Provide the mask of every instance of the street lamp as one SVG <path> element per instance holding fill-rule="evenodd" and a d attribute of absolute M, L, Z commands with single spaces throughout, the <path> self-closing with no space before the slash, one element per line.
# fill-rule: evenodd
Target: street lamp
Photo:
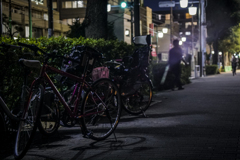
<path fill-rule="evenodd" d="M 197 11 L 197 7 L 194 7 L 192 4 L 192 6 L 188 8 L 189 14 L 192 15 L 196 15 Z"/>
<path fill-rule="evenodd" d="M 214 54 L 214 51 L 212 51 L 212 54 Z"/>
<path fill-rule="evenodd" d="M 168 32 L 168 28 L 163 28 L 162 31 L 163 33 L 167 33 Z"/>
<path fill-rule="evenodd" d="M 188 5 L 188 0 L 180 0 L 180 4 L 181 8 L 186 8 Z"/>
<path fill-rule="evenodd" d="M 111 10 L 111 4 L 108 4 L 107 7 L 107 12 L 110 12 Z"/>
<path fill-rule="evenodd" d="M 163 33 L 162 32 L 158 32 L 158 36 L 159 38 L 163 38 Z"/>
<path fill-rule="evenodd" d="M 182 37 L 181 39 L 184 43 L 186 41 L 186 37 Z"/>

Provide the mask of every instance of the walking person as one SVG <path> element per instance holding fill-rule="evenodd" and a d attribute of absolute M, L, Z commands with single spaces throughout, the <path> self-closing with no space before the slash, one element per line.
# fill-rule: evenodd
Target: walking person
<path fill-rule="evenodd" d="M 171 89 L 174 90 L 175 84 L 178 88 L 178 90 L 180 90 L 185 89 L 182 87 L 181 78 L 181 61 L 182 61 L 186 64 L 187 64 L 185 60 L 183 58 L 183 52 L 180 46 L 179 45 L 179 40 L 175 39 L 173 42 L 173 46 L 174 46 L 169 52 L 169 61 L 168 59 L 169 70 L 174 76 L 174 78 L 171 84 Z"/>
<path fill-rule="evenodd" d="M 232 59 L 231 63 L 232 61 L 232 70 L 233 76 L 236 75 L 237 62 L 238 62 L 237 58 L 233 55 Z"/>

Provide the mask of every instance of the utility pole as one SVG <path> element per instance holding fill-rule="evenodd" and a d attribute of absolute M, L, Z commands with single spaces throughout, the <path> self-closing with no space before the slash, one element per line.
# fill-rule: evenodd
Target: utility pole
<path fill-rule="evenodd" d="M 52 0 L 48 0 L 48 38 L 52 37 L 53 35 L 53 13 Z"/>
<path fill-rule="evenodd" d="M 139 0 L 134 0 L 134 22 L 135 32 L 135 36 L 140 36 L 140 7 Z"/>
<path fill-rule="evenodd" d="M 31 7 L 32 9 L 31 4 L 31 0 L 28 0 L 29 11 L 28 9 L 29 13 L 29 38 L 32 38 L 32 14 Z"/>
<path fill-rule="evenodd" d="M 130 5 L 131 9 L 130 7 L 131 17 L 131 45 L 133 42 L 133 0 L 131 0 L 131 7 Z"/>
<path fill-rule="evenodd" d="M 205 41 L 206 37 L 205 36 L 205 26 L 204 28 L 205 22 L 205 0 L 200 0 L 199 6 L 200 8 L 200 25 L 199 23 L 200 27 L 200 52 L 201 56 L 200 69 L 200 74 L 203 78 L 205 75 L 204 76 L 205 69 L 205 56 L 204 54 L 206 50 Z"/>
<path fill-rule="evenodd" d="M 172 38 L 173 30 L 171 29 L 173 29 L 172 25 L 172 21 L 173 17 L 172 13 L 173 11 L 171 6 L 170 13 L 170 44 L 172 44 Z M 171 1 L 172 3 L 172 0 Z"/>

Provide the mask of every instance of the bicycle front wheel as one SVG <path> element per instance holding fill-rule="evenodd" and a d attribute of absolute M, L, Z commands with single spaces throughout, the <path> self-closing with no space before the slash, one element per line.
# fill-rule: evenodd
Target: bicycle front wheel
<path fill-rule="evenodd" d="M 147 78 L 142 79 L 144 80 L 137 80 L 135 84 L 132 86 L 134 91 L 134 93 L 129 95 L 123 96 L 122 97 L 122 103 L 125 110 L 130 114 L 134 115 L 138 115 L 146 111 L 149 107 L 151 103 L 152 99 L 152 94 L 153 96 L 152 90 L 152 86 L 151 81 Z"/>
<path fill-rule="evenodd" d="M 83 100 L 81 108 L 81 115 L 82 131 L 84 136 L 95 140 L 103 140 L 110 136 L 114 131 L 118 125 L 121 113 L 121 100 L 120 93 L 116 84 L 111 81 L 112 80 L 106 79 L 100 79 L 95 82 L 94 82 L 89 91 L 87 91 Z"/>
<path fill-rule="evenodd" d="M 44 135 L 47 136 L 51 136 L 56 133 L 59 127 L 60 123 L 60 116 L 58 100 L 56 99 L 55 98 L 55 94 L 50 91 L 48 91 L 44 93 L 44 95 L 43 106 L 41 110 L 40 121 L 38 127 L 39 131 Z"/>
<path fill-rule="evenodd" d="M 33 85 L 32 89 L 29 91 L 29 95 L 27 99 L 28 100 L 24 102 L 25 105 L 22 110 L 21 113 L 22 114 L 17 133 L 15 145 L 15 151 L 14 153 L 15 159 L 21 159 L 26 153 L 28 149 L 29 149 L 34 137 L 37 127 L 37 123 L 40 115 L 41 107 L 43 103 L 43 99 L 44 89 L 42 85 Z"/>

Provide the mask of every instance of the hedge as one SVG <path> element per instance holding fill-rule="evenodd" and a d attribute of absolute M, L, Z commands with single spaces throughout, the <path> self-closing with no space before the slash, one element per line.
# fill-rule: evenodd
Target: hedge
<path fill-rule="evenodd" d="M 162 63 L 154 64 L 152 66 L 152 78 L 153 84 L 155 89 L 158 90 L 170 89 L 171 87 L 171 83 L 174 77 L 171 73 L 172 72 L 168 72 L 166 79 L 164 84 L 161 85 L 160 83 L 162 78 L 165 71 L 165 66 L 166 68 L 167 64 L 166 62 L 160 62 Z M 181 75 L 181 81 L 183 85 L 191 83 L 190 79 L 189 78 L 191 75 L 191 70 L 190 66 L 181 65 L 182 74 Z"/>
<path fill-rule="evenodd" d="M 28 44 L 33 44 L 37 46 L 43 50 L 50 53 L 54 50 L 58 50 L 58 55 L 62 55 L 69 54 L 73 46 L 79 45 L 83 45 L 92 47 L 102 53 L 105 57 L 105 61 L 112 59 L 121 58 L 133 54 L 134 49 L 134 45 L 130 45 L 122 41 L 114 40 L 109 40 L 107 41 L 103 39 L 90 39 L 81 37 L 79 38 L 75 38 L 53 37 L 49 38 L 43 37 L 36 39 L 35 38 L 27 40 L 28 39 L 20 38 L 15 40 L 5 37 L 0 37 L 0 43 L 5 42 L 3 43 L 9 44 L 16 45 L 20 42 Z M 1 66 L 0 73 L 1 76 L 0 81 L 0 87 L 1 95 L 6 102 L 9 107 L 12 108 L 17 105 L 17 101 L 21 92 L 21 86 L 23 82 L 23 76 L 22 69 L 18 63 L 19 58 L 37 59 L 43 62 L 43 56 L 35 57 L 37 56 L 27 56 L 23 53 L 28 52 L 32 52 L 26 48 L 22 50 L 12 49 L 5 51 L 3 47 L 0 50 L 0 68 Z M 62 60 L 57 58 L 51 65 L 60 68 Z M 40 71 L 36 71 L 31 74 L 30 81 L 35 77 L 36 77 L 39 72 Z"/>
<path fill-rule="evenodd" d="M 211 75 L 218 74 L 219 73 L 218 66 L 219 65 L 208 65 L 204 66 L 206 67 L 206 75 Z"/>
<path fill-rule="evenodd" d="M 33 44 L 37 46 L 43 50 L 50 53 L 54 50 L 58 50 L 58 55 L 62 55 L 69 54 L 73 46 L 80 45 L 90 46 L 90 47 L 94 48 L 100 52 L 106 57 L 103 61 L 109 61 L 107 60 L 122 58 L 133 54 L 135 47 L 134 45 L 130 45 L 122 41 L 114 40 L 94 39 L 82 38 L 84 37 L 76 38 L 53 37 L 49 38 L 43 37 L 36 39 L 35 38 L 27 40 L 28 39 L 20 38 L 15 40 L 5 37 L 0 37 L 0 43 L 4 42 L 10 44 L 17 45 L 18 42 L 29 44 Z M 0 48 L 0 68 L 1 66 L 0 75 L 1 75 L 0 82 L 0 87 L 1 95 L 11 109 L 14 108 L 18 104 L 17 101 L 21 92 L 21 88 L 23 75 L 21 68 L 18 63 L 19 58 L 37 59 L 43 62 L 43 57 L 42 55 L 38 57 L 31 55 L 25 55 L 24 52 L 32 52 L 26 48 L 22 50 L 12 49 L 6 52 L 4 48 Z M 168 89 L 172 77 L 170 74 L 167 76 L 166 83 L 162 86 L 158 85 L 160 84 L 161 77 L 164 71 L 166 64 L 162 63 L 158 64 L 150 64 L 148 71 L 149 76 L 152 80 L 155 88 L 161 89 Z M 181 79 L 184 84 L 190 83 L 189 79 L 190 73 L 186 67 L 182 67 L 182 75 Z M 62 60 L 60 59 L 56 59 L 50 64 L 60 69 Z M 34 71 L 31 75 L 29 83 L 38 75 L 39 71 Z"/>

